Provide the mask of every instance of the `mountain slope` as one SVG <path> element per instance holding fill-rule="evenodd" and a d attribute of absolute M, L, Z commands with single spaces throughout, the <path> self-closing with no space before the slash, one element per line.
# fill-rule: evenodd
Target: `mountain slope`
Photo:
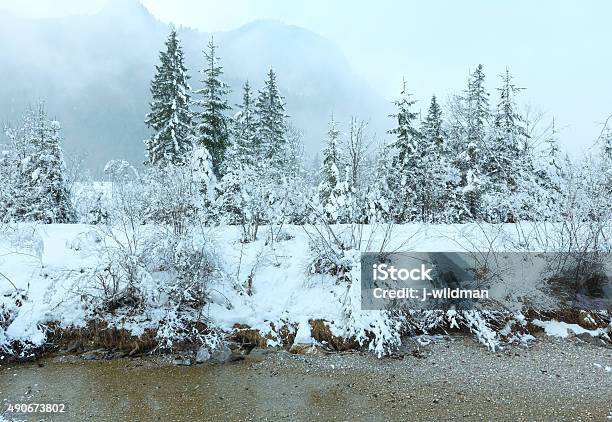
<path fill-rule="evenodd" d="M 168 31 L 167 25 L 157 20 L 135 0 L 113 0 L 97 14 L 49 19 L 23 19 L 8 15 L 0 16 L 0 119 L 15 123 L 27 105 L 39 99 L 46 100 L 50 113 L 62 121 L 66 152 L 84 155 L 86 165 L 96 172 L 111 158 L 124 158 L 138 165 L 143 159 L 143 140 L 150 134 L 143 121 L 148 108 L 149 86 L 157 59 Z M 388 105 L 353 74 L 342 53 L 329 41 L 304 29 L 271 21 L 257 21 L 231 31 L 214 34 L 225 69 L 225 79 L 232 87 L 231 104 L 239 102 L 243 81 L 249 79 L 253 87 L 259 87 L 269 67 L 274 67 L 294 125 L 303 131 L 306 152 L 312 154 L 322 146 L 328 121 L 332 111 L 338 121 L 346 123 L 351 113 L 366 118 L 375 117 L 372 127 L 380 133 L 386 123 L 377 124 L 387 113 Z M 178 28 L 184 46 L 193 89 L 199 87 L 199 70 L 203 64 L 203 50 L 211 34 L 187 28 Z"/>

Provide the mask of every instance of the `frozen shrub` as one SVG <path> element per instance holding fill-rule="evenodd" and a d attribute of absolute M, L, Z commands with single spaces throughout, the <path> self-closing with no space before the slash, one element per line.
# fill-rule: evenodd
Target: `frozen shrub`
<path fill-rule="evenodd" d="M 313 226 L 309 233 L 311 251 L 313 258 L 310 269 L 311 273 L 326 274 L 333 276 L 337 283 L 346 287 L 346 293 L 337 299 L 341 302 L 343 319 L 336 335 L 353 339 L 361 346 L 366 347 L 380 357 L 393 353 L 401 344 L 401 335 L 404 329 L 406 320 L 402 314 L 389 311 L 367 311 L 361 309 L 361 293 L 360 250 L 353 247 L 362 245 L 361 230 L 360 225 L 334 226 L 324 224 L 320 226 Z"/>
<path fill-rule="evenodd" d="M 174 342 L 185 340 L 196 343 L 213 341 L 211 336 L 214 330 L 204 311 L 208 301 L 209 293 L 208 288 L 211 278 L 215 276 L 222 277 L 217 261 L 206 236 L 192 232 L 179 236 L 175 235 L 173 230 L 165 227 L 149 227 L 136 231 L 125 232 L 118 228 L 105 228 L 103 241 L 96 243 L 101 261 L 99 265 L 81 274 L 73 289 L 85 305 L 88 317 L 104 319 L 109 322 L 118 321 L 132 323 L 142 327 L 149 327 L 155 331 L 161 348 L 170 348 Z M 195 323 L 201 323 L 205 329 L 193 329 Z"/>
<path fill-rule="evenodd" d="M 352 268 L 351 274 L 351 282 L 347 287 L 347 294 L 342 300 L 342 308 L 344 319 L 343 323 L 344 331 L 343 335 L 350 338 L 355 338 L 360 345 L 365 346 L 379 357 L 390 355 L 397 350 L 401 343 L 401 336 L 404 331 L 406 320 L 404 314 L 383 310 L 361 310 L 361 288 L 359 266 Z"/>
<path fill-rule="evenodd" d="M 76 184 L 73 188 L 72 195 L 73 204 L 77 215 L 77 221 L 86 224 L 98 225 L 107 223 L 110 217 L 110 184 L 97 182 L 84 182 Z"/>

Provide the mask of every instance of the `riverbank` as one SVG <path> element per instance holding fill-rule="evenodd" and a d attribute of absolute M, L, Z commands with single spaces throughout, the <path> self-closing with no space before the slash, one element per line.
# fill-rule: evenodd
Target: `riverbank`
<path fill-rule="evenodd" d="M 4 413 L 9 403 L 65 403 L 67 411 L 61 415 L 3 415 L 10 420 L 81 421 L 86 420 L 153 420 L 176 421 L 205 420 L 466 420 L 606 420 L 612 411 L 612 349 L 586 342 L 577 337 L 566 339 L 541 337 L 530 347 L 509 346 L 496 353 L 491 352 L 471 338 L 464 336 L 444 336 L 400 358 L 377 358 L 371 354 L 347 353 L 300 355 L 254 349 L 244 360 L 232 363 L 178 366 L 166 358 L 146 357 L 105 360 L 89 360 L 77 355 L 60 355 L 25 364 L 0 368 L 0 393 Z"/>

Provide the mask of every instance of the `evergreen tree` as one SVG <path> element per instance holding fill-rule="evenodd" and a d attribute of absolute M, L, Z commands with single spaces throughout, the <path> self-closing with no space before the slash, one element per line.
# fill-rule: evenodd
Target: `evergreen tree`
<path fill-rule="evenodd" d="M 389 182 L 393 180 L 390 176 L 394 173 L 391 167 L 391 161 L 388 154 L 389 147 L 379 149 L 375 162 L 376 164 L 371 183 L 365 195 L 366 198 L 363 213 L 366 223 L 387 222 L 393 221 L 393 217 L 391 207 L 391 203 L 395 197 Z"/>
<path fill-rule="evenodd" d="M 275 73 L 271 68 L 263 88 L 259 93 L 256 105 L 258 135 L 258 141 L 261 146 L 264 158 L 268 160 L 268 164 L 274 168 L 280 169 L 284 156 L 287 141 L 286 134 L 287 127 L 285 109 L 284 103 L 277 86 Z"/>
<path fill-rule="evenodd" d="M 485 179 L 482 173 L 481 164 L 481 151 L 474 143 L 470 142 L 465 151 L 459 154 L 454 162 L 454 167 L 458 169 L 459 175 L 459 183 L 456 190 L 456 195 L 459 199 L 459 203 L 456 211 L 458 222 L 464 222 L 478 220 L 482 218 L 482 195 L 485 188 Z"/>
<path fill-rule="evenodd" d="M 216 46 L 212 38 L 208 44 L 208 51 L 204 51 L 207 66 L 201 70 L 203 88 L 193 92 L 202 97 L 196 103 L 202 111 L 196 113 L 197 122 L 196 127 L 196 140 L 199 145 L 206 148 L 212 156 L 213 168 L 216 175 L 220 175 L 225 151 L 229 144 L 229 120 L 225 113 L 231 109 L 226 98 L 230 91 L 228 86 L 220 79 L 223 74 L 223 69 L 220 63 L 220 58 L 216 56 Z"/>
<path fill-rule="evenodd" d="M 428 113 L 423 123 L 422 132 L 424 138 L 427 144 L 442 150 L 445 138 L 445 132 L 443 127 L 442 114 L 442 110 L 437 100 L 435 95 L 433 95 L 431 101 Z"/>
<path fill-rule="evenodd" d="M 421 178 L 419 182 L 420 188 L 420 197 L 416 200 L 420 204 L 422 220 L 428 222 L 437 222 L 445 220 L 445 210 L 453 199 L 451 186 L 454 181 L 451 172 L 448 157 L 448 148 L 446 144 L 446 134 L 443 126 L 442 111 L 434 94 L 431 100 L 427 115 L 422 124 L 422 141 L 420 161 L 415 172 Z"/>
<path fill-rule="evenodd" d="M 561 165 L 560 150 L 558 145 L 557 134 L 554 117 L 551 124 L 551 136 L 547 137 L 545 140 L 547 147 L 548 165 L 555 169 L 555 173 L 561 171 Z"/>
<path fill-rule="evenodd" d="M 226 151 L 224 166 L 225 173 L 217 188 L 218 197 L 216 203 L 217 214 L 220 221 L 230 224 L 238 224 L 242 226 L 243 232 L 243 241 L 253 241 L 257 236 L 258 226 L 266 222 L 272 221 L 276 210 L 272 209 L 271 204 L 278 205 L 275 193 L 279 188 L 278 181 L 269 178 L 276 173 L 271 171 L 269 163 L 266 159 L 259 136 L 259 121 L 258 110 L 249 84 L 247 81 L 243 87 L 242 103 L 237 106 L 239 110 L 234 117 L 231 135 L 231 145 Z"/>
<path fill-rule="evenodd" d="M 29 192 L 27 188 L 29 181 L 28 174 L 21 170 L 29 163 L 34 152 L 34 147 L 30 142 L 36 116 L 36 112 L 32 109 L 24 114 L 22 124 L 15 128 L 9 127 L 5 128 L 6 137 L 10 141 L 6 150 L 2 151 L 0 159 L 0 222 L 23 221 L 30 205 Z"/>
<path fill-rule="evenodd" d="M 458 171 L 458 182 L 452 195 L 459 201 L 454 204 L 457 222 L 463 222 L 482 218 L 482 194 L 485 189 L 486 179 L 482 163 L 487 161 L 487 156 L 491 151 L 486 144 L 488 124 L 490 119 L 488 93 L 484 87 L 485 79 L 483 67 L 480 63 L 477 68 L 469 77 L 467 89 L 462 97 L 457 98 L 453 129 L 455 136 L 454 145 L 455 157 L 453 161 L 453 167 Z"/>
<path fill-rule="evenodd" d="M 331 223 L 342 222 L 342 217 L 346 215 L 347 207 L 347 200 L 345 187 L 345 183 L 342 181 L 339 169 L 340 165 L 340 161 L 338 149 L 339 137 L 339 132 L 336 127 L 336 123 L 332 117 L 329 128 L 326 148 L 322 150 L 323 156 L 323 161 L 320 173 L 321 181 L 318 187 L 319 202 L 322 207 L 324 216 L 327 222 Z"/>
<path fill-rule="evenodd" d="M 41 110 L 40 123 L 44 126 L 39 129 L 40 139 L 40 149 L 41 153 L 38 157 L 40 164 L 39 180 L 41 181 L 38 191 L 41 199 L 39 205 L 44 222 L 49 223 L 71 223 L 76 221 L 76 215 L 70 197 L 70 192 L 65 177 L 65 166 L 61 143 L 59 122 L 55 120 L 51 121 L 47 120 L 43 109 Z M 48 128 L 43 127 L 48 124 Z M 48 131 L 44 134 L 45 129 Z"/>
<path fill-rule="evenodd" d="M 487 171 L 495 184 L 505 184 L 509 190 L 515 189 L 517 183 L 512 172 L 515 166 L 524 162 L 527 155 L 527 141 L 528 137 L 523 118 L 516 110 L 515 95 L 524 88 L 518 88 L 512 83 L 512 79 L 507 68 L 505 74 L 500 76 L 502 80 L 502 85 L 498 90 L 500 97 L 495 116 L 494 125 L 495 132 L 493 148 L 488 156 Z"/>
<path fill-rule="evenodd" d="M 163 165 L 171 163 L 177 165 L 185 164 L 187 157 L 187 152 L 192 148 L 192 113 L 190 109 L 190 100 L 187 70 L 184 65 L 183 51 L 175 30 L 172 29 L 165 44 L 166 50 L 159 53 L 160 64 L 156 66 L 156 74 L 151 83 L 152 102 L 150 104 L 151 111 L 146 116 L 146 124 L 155 131 L 153 136 L 145 142 L 147 153 L 147 164 Z"/>
<path fill-rule="evenodd" d="M 284 207 L 285 221 L 291 224 L 303 224 L 308 221 L 311 213 L 310 203 L 313 196 L 313 191 L 312 184 L 308 183 L 308 177 L 304 165 L 304 149 L 301 131 L 288 124 L 287 131 L 287 138 L 285 160 L 285 167 L 283 188 L 288 192 L 294 193 L 287 196 L 287 200 Z"/>
<path fill-rule="evenodd" d="M 261 189 L 267 202 L 265 220 L 269 224 L 271 240 L 275 237 L 272 227 L 274 224 L 288 222 L 291 209 L 291 202 L 288 193 L 292 187 L 291 167 L 288 140 L 287 136 L 288 126 L 286 120 L 285 107 L 277 86 L 275 74 L 271 68 L 263 88 L 259 92 L 255 107 L 257 127 L 258 165 Z"/>
<path fill-rule="evenodd" d="M 224 162 L 224 175 L 217 187 L 216 210 L 219 220 L 226 224 L 239 224 L 243 223 L 244 217 L 243 213 L 246 209 L 244 194 L 245 189 L 243 174 L 244 167 L 248 164 L 242 160 L 238 145 L 238 139 L 235 138 L 231 145 L 226 151 L 226 156 Z"/>
<path fill-rule="evenodd" d="M 14 166 L 19 169 L 19 173 L 15 180 L 16 184 L 15 193 L 10 219 L 20 221 L 39 221 L 45 223 L 71 223 L 76 221 L 76 214 L 70 196 L 70 192 L 65 177 L 65 166 L 61 147 L 60 128 L 59 122 L 48 118 L 42 103 L 25 115 L 23 127 L 15 144 Z"/>
<path fill-rule="evenodd" d="M 404 80 L 400 98 L 393 102 L 398 111 L 390 116 L 396 119 L 396 127 L 387 133 L 396 135 L 396 140 L 388 146 L 392 156 L 391 171 L 387 177 L 389 189 L 394 193 L 394 197 L 391 201 L 391 212 L 396 222 L 405 222 L 413 220 L 417 211 L 417 192 L 420 188 L 417 183 L 421 178 L 415 177 L 418 170 L 418 165 L 422 151 L 420 151 L 422 134 L 414 126 L 414 122 L 417 118 L 418 114 L 411 109 L 417 101 L 411 99 L 406 87 L 406 83 Z"/>
<path fill-rule="evenodd" d="M 499 94 L 499 101 L 495 115 L 492 135 L 482 165 L 487 176 L 486 217 L 489 221 L 497 222 L 514 221 L 518 219 L 532 219 L 542 208 L 538 201 L 545 201 L 545 187 L 550 185 L 546 171 L 536 171 L 536 160 L 535 153 L 529 146 L 525 119 L 517 112 L 516 96 L 523 88 L 516 87 L 508 70 L 501 76 L 502 84 L 498 89 Z"/>
<path fill-rule="evenodd" d="M 191 179 L 201 195 L 205 197 L 210 196 L 216 183 L 217 179 L 214 173 L 213 162 L 212 157 L 205 147 L 197 146 L 193 149 L 188 163 Z"/>
<path fill-rule="evenodd" d="M 243 87 L 243 94 L 242 103 L 238 105 L 239 111 L 234 118 L 234 126 L 233 135 L 236 146 L 236 152 L 243 160 L 247 161 L 251 164 L 258 162 L 258 158 L 261 154 L 259 140 L 257 134 L 257 125 L 255 105 L 254 100 L 250 86 L 247 80 Z"/>
<path fill-rule="evenodd" d="M 525 150 L 525 141 L 528 137 L 527 131 L 525 125 L 524 118 L 517 112 L 517 108 L 515 100 L 516 95 L 525 88 L 519 88 L 511 82 L 513 78 L 510 74 L 507 68 L 505 74 L 500 76 L 502 80 L 502 86 L 497 89 L 500 95 L 500 99 L 495 117 L 495 127 L 498 132 L 498 138 L 503 144 L 496 147 L 501 146 L 514 156 L 520 156 L 520 151 Z"/>
<path fill-rule="evenodd" d="M 533 175 L 536 186 L 529 186 L 529 182 L 518 178 L 520 182 L 517 194 L 513 195 L 514 202 L 532 203 L 530 215 L 521 215 L 522 219 L 556 221 L 562 213 L 561 205 L 564 201 L 562 187 L 565 183 L 567 169 L 563 159 L 560 155 L 554 118 L 548 132 L 544 139 L 545 147 L 543 151 L 532 158 L 528 156 L 529 162 L 533 161 Z M 533 150 L 528 148 L 527 153 L 533 154 Z M 521 206 L 522 210 L 528 207 Z"/>
<path fill-rule="evenodd" d="M 478 148 L 482 147 L 486 137 L 486 126 L 490 119 L 490 114 L 488 98 L 489 95 L 484 86 L 485 81 L 485 77 L 482 64 L 479 64 L 477 68 L 470 77 L 468 82 L 467 99 L 467 139 L 469 143 L 475 144 Z"/>

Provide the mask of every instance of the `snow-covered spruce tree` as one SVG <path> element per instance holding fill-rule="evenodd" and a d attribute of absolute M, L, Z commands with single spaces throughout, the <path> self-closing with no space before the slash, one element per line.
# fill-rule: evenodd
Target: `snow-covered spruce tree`
<path fill-rule="evenodd" d="M 485 76 L 482 64 L 479 64 L 477 68 L 470 77 L 468 83 L 468 88 L 466 94 L 468 118 L 467 123 L 467 139 L 469 143 L 473 143 L 480 149 L 486 140 L 487 126 L 490 120 L 490 112 L 488 99 L 489 95 L 484 85 L 485 81 Z"/>
<path fill-rule="evenodd" d="M 204 51 L 206 67 L 201 70 L 203 87 L 193 92 L 200 97 L 195 102 L 200 110 L 195 113 L 196 121 L 196 144 L 206 148 L 212 156 L 213 168 L 215 173 L 218 177 L 222 171 L 222 162 L 229 143 L 229 134 L 230 130 L 229 119 L 225 114 L 231 109 L 226 98 L 230 91 L 229 87 L 220 79 L 223 74 L 223 69 L 220 63 L 220 59 L 216 54 L 216 46 L 212 37 L 207 45 L 208 51 Z"/>
<path fill-rule="evenodd" d="M 320 176 L 321 180 L 318 186 L 318 196 L 324 218 L 329 223 L 333 224 L 338 222 L 345 223 L 348 211 L 346 184 L 339 170 L 343 166 L 340 162 L 340 155 L 338 151 L 339 137 L 339 133 L 332 115 L 332 117 L 329 127 L 326 147 L 322 150 L 323 158 L 323 162 L 320 171 Z"/>
<path fill-rule="evenodd" d="M 430 104 L 427 115 L 423 122 L 422 131 L 423 138 L 430 144 L 437 146 L 441 150 L 443 147 L 446 136 L 443 126 L 442 114 L 442 110 L 435 95 L 433 95 Z"/>
<path fill-rule="evenodd" d="M 423 121 L 421 127 L 422 138 L 421 143 L 421 158 L 418 171 L 421 175 L 421 194 L 419 200 L 421 210 L 420 219 L 427 222 L 438 222 L 447 221 L 445 209 L 450 202 L 455 200 L 453 194 L 456 183 L 448 157 L 448 148 L 446 144 L 446 134 L 443 127 L 442 110 L 434 94 L 431 100 L 427 115 Z"/>
<path fill-rule="evenodd" d="M 276 171 L 271 171 L 269 162 L 266 158 L 259 136 L 259 121 L 252 92 L 248 81 L 243 88 L 243 94 L 242 103 L 237 106 L 239 110 L 234 117 L 230 139 L 231 145 L 226 151 L 223 167 L 223 177 L 216 187 L 217 197 L 215 204 L 216 216 L 218 220 L 227 224 L 237 224 L 242 226 L 242 240 L 246 242 L 252 241 L 257 238 L 260 225 L 270 221 L 277 221 L 275 217 L 276 210 L 270 202 L 273 193 L 278 189 L 278 178 L 271 180 L 272 175 L 278 175 Z M 294 163 L 293 157 L 287 154 L 285 167 L 293 167 Z M 286 190 L 294 193 L 289 195 L 292 199 L 299 196 L 299 192 L 293 188 Z M 281 180 L 286 187 L 288 177 Z M 298 167 L 293 168 L 297 172 Z M 286 172 L 290 176 L 292 172 Z"/>
<path fill-rule="evenodd" d="M 38 185 L 36 191 L 39 197 L 38 206 L 38 214 L 44 223 L 71 223 L 76 221 L 76 214 L 70 198 L 70 192 L 65 175 L 65 164 L 61 144 L 60 131 L 61 127 L 59 121 L 47 119 L 44 109 L 40 106 L 36 142 L 38 152 L 33 161 L 38 161 L 38 169 L 31 174 L 33 179 L 37 176 Z M 37 213 L 35 205 L 32 212 Z"/>
<path fill-rule="evenodd" d="M 286 135 L 287 125 L 284 101 L 279 92 L 274 71 L 271 68 L 268 73 L 268 77 L 259 93 L 256 103 L 257 127 L 257 137 L 262 149 L 262 158 L 268 160 L 267 165 L 278 170 L 282 168 L 287 139 Z"/>
<path fill-rule="evenodd" d="M 222 170 L 223 176 L 216 188 L 217 194 L 215 205 L 215 213 L 218 220 L 227 224 L 241 224 L 245 222 L 246 201 L 250 185 L 257 182 L 253 180 L 246 180 L 246 172 L 253 176 L 255 166 L 259 166 L 259 149 L 257 143 L 257 130 L 255 118 L 253 97 L 248 80 L 243 87 L 243 97 L 242 104 L 237 105 L 239 111 L 234 115 L 229 147 L 225 151 Z M 250 236 L 243 236 L 244 240 Z"/>
<path fill-rule="evenodd" d="M 544 141 L 551 150 L 542 152 L 536 149 L 535 145 L 541 141 L 542 135 L 535 134 L 533 129 L 529 132 L 528 128 L 534 126 L 527 117 L 518 112 L 515 97 L 522 89 L 515 86 L 507 69 L 504 75 L 500 75 L 503 84 L 498 89 L 500 97 L 495 116 L 487 159 L 483 164 L 488 180 L 488 188 L 484 200 L 485 213 L 487 221 L 498 222 L 525 220 L 541 220 L 554 218 L 555 203 L 559 203 L 558 197 L 561 172 L 557 162 L 557 150 L 554 133 L 544 135 Z M 533 141 L 532 134 L 536 137 Z"/>
<path fill-rule="evenodd" d="M 456 217 L 456 221 L 461 222 L 476 220 L 482 220 L 482 193 L 486 188 L 486 178 L 483 172 L 482 163 L 487 161 L 486 157 L 489 151 L 486 144 L 490 114 L 488 98 L 489 95 L 484 86 L 485 77 L 482 64 L 468 77 L 468 87 L 463 96 L 457 97 L 454 105 L 451 128 L 453 149 L 455 153 L 453 164 L 459 174 L 459 183 L 455 191 L 458 201 L 454 203 Z"/>
<path fill-rule="evenodd" d="M 289 150 L 287 134 L 288 128 L 283 100 L 278 89 L 275 74 L 271 68 L 264 85 L 260 91 L 256 102 L 257 130 L 257 142 L 260 153 L 258 158 L 261 165 L 260 181 L 266 185 L 263 189 L 268 203 L 266 221 L 270 226 L 287 221 L 287 217 L 290 212 L 290 202 L 287 194 L 290 188 L 290 164 L 287 159 Z"/>
<path fill-rule="evenodd" d="M 234 117 L 232 134 L 236 143 L 237 153 L 242 160 L 251 164 L 259 162 L 259 156 L 261 155 L 259 139 L 257 135 L 258 126 L 257 125 L 257 117 L 255 107 L 255 100 L 249 83 L 247 80 L 243 87 L 242 103 L 236 106 L 240 109 Z"/>
<path fill-rule="evenodd" d="M 5 133 L 9 143 L 1 148 L 0 161 L 0 222 L 21 221 L 28 207 L 28 193 L 25 188 L 27 175 L 21 171 L 23 161 L 32 154 L 32 145 L 27 144 L 29 125 L 32 121 L 33 113 L 27 113 L 23 118 L 23 124 L 15 128 L 9 127 L 5 127 Z"/>
<path fill-rule="evenodd" d="M 515 98 L 518 93 L 524 89 L 516 86 L 512 81 L 513 77 L 510 74 L 508 68 L 505 73 L 499 77 L 502 79 L 502 86 L 497 88 L 500 97 L 494 120 L 494 124 L 498 142 L 495 148 L 502 148 L 506 155 L 512 157 L 516 157 L 520 155 L 521 151 L 525 151 L 528 138 L 527 130 L 525 126 L 525 120 L 522 115 L 518 112 Z"/>
<path fill-rule="evenodd" d="M 13 140 L 14 150 L 12 169 L 18 168 L 18 174 L 14 174 L 14 180 L 17 184 L 14 190 L 15 197 L 12 206 L 12 220 L 39 221 L 45 223 L 71 223 L 76 221 L 76 214 L 70 196 L 70 191 L 65 176 L 65 167 L 61 145 L 60 130 L 60 123 L 48 118 L 43 104 L 39 103 L 36 107 L 28 111 L 24 119 L 22 129 L 18 131 L 18 136 Z"/>
<path fill-rule="evenodd" d="M 10 219 L 11 211 L 14 205 L 14 190 L 16 183 L 15 173 L 14 168 L 15 166 L 11 156 L 11 151 L 5 148 L 5 146 L 0 145 L 0 223 L 3 223 Z"/>
<path fill-rule="evenodd" d="M 233 138 L 230 146 L 225 152 L 225 157 L 223 163 L 224 167 L 223 176 L 216 188 L 217 192 L 216 198 L 215 209 L 216 216 L 221 223 L 228 224 L 241 224 L 243 220 L 245 208 L 245 193 L 246 189 L 243 171 L 247 164 L 241 160 L 242 156 L 238 146 L 238 139 Z"/>
<path fill-rule="evenodd" d="M 520 179 L 530 179 L 530 157 L 527 151 L 527 134 L 523 118 L 517 111 L 515 100 L 515 95 L 523 89 L 514 85 L 508 70 L 504 74 L 500 76 L 502 80 L 502 86 L 497 89 L 499 93 L 499 100 L 494 117 L 493 127 L 484 152 L 482 166 L 483 171 L 487 174 L 487 191 L 485 195 L 484 213 L 487 220 L 496 222 L 513 221 L 518 217 L 512 209 L 518 198 Z"/>
<path fill-rule="evenodd" d="M 482 173 L 480 166 L 481 156 L 482 150 L 476 147 L 475 143 L 469 143 L 464 151 L 457 156 L 454 166 L 459 169 L 459 186 L 457 190 L 457 196 L 459 197 L 457 218 L 457 222 L 481 221 L 483 212 L 482 208 L 482 196 L 483 192 L 486 188 L 486 180 Z"/>
<path fill-rule="evenodd" d="M 562 167 L 562 163 L 563 159 L 560 155 L 561 151 L 558 144 L 557 129 L 556 131 L 555 119 L 553 118 L 551 125 L 550 131 L 550 135 L 544 141 L 546 145 L 545 150 L 545 154 L 547 163 L 550 167 L 555 169 L 554 172 L 560 175 Z"/>
<path fill-rule="evenodd" d="M 313 184 L 309 183 L 308 176 L 304 164 L 304 148 L 302 138 L 302 132 L 288 123 L 286 135 L 287 138 L 285 158 L 285 187 L 291 194 L 287 196 L 287 200 L 284 205 L 285 222 L 292 224 L 304 224 L 310 220 L 312 210 L 310 205 L 315 194 Z"/>
<path fill-rule="evenodd" d="M 418 114 L 411 109 L 417 101 L 411 99 L 406 87 L 405 80 L 402 85 L 401 96 L 393 103 L 397 109 L 395 114 L 391 115 L 396 121 L 396 127 L 388 132 L 397 137 L 388 147 L 388 152 L 392 157 L 387 178 L 388 187 L 393 194 L 390 203 L 392 217 L 395 222 L 402 223 L 414 220 L 419 212 L 418 198 L 422 188 L 420 184 L 422 177 L 418 172 L 423 169 L 418 168 L 422 154 L 420 141 L 422 135 L 414 124 Z"/>
<path fill-rule="evenodd" d="M 205 147 L 199 146 L 195 146 L 187 163 L 190 181 L 194 184 L 194 190 L 202 199 L 211 198 L 217 181 L 216 175 L 214 174 L 213 159 L 209 152 Z"/>
<path fill-rule="evenodd" d="M 162 165 L 168 164 L 181 165 L 187 161 L 187 153 L 191 150 L 193 133 L 192 120 L 192 112 L 190 108 L 190 100 L 187 70 L 184 64 L 183 51 L 175 29 L 172 29 L 165 43 L 166 50 L 159 53 L 160 64 L 156 66 L 156 73 L 150 87 L 152 98 L 150 109 L 145 122 L 154 132 L 151 138 L 145 141 L 147 155 L 146 160 L 147 164 Z"/>

